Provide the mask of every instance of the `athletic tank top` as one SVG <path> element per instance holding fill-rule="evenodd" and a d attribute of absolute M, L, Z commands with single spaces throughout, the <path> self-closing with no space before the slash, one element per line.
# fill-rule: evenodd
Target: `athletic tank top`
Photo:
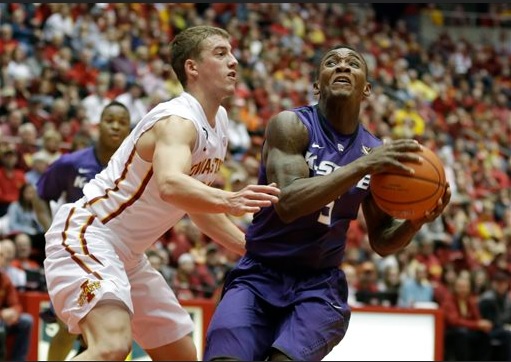
<path fill-rule="evenodd" d="M 369 192 L 369 174 L 360 180 L 342 196 L 319 210 L 287 224 L 281 221 L 273 206 L 264 208 L 254 215 L 253 221 L 247 231 L 247 251 L 252 256 L 280 267 L 320 269 L 339 266 L 343 259 L 347 232 L 350 221 L 356 218 L 360 204 Z M 327 120 L 320 117 L 316 105 L 292 109 L 308 130 L 309 143 L 304 155 L 309 167 L 309 177 L 319 177 L 329 174 L 338 168 L 340 168 L 365 155 L 382 142 L 360 125 L 352 135 L 342 135 L 336 132 Z M 258 183 L 268 184 L 265 166 L 261 163 Z"/>
<path fill-rule="evenodd" d="M 225 159 L 228 138 L 227 134 L 228 120 L 226 109 L 221 106 L 215 118 L 215 128 L 210 126 L 199 102 L 189 93 L 183 92 L 180 96 L 158 105 L 145 115 L 110 159 L 108 166 L 84 187 L 84 198 L 80 202 L 86 201 L 89 209 L 116 234 L 125 246 L 135 253 L 141 253 L 185 215 L 184 211 L 161 199 L 153 174 L 152 164 L 139 157 L 135 149 L 136 141 L 159 120 L 163 117 L 174 115 L 190 120 L 197 129 L 197 140 L 193 150 L 190 176 L 208 185 L 212 184 L 219 169 Z"/>

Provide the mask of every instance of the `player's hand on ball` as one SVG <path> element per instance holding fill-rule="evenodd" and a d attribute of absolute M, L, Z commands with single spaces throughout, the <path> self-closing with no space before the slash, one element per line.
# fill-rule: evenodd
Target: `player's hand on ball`
<path fill-rule="evenodd" d="M 442 214 L 446 206 L 449 204 L 451 196 L 451 192 L 449 183 L 447 181 L 445 188 L 444 194 L 442 196 L 438 201 L 436 207 L 430 211 L 425 213 L 424 217 L 411 221 L 417 226 L 415 227 L 420 228 L 423 224 L 428 223 L 433 221 Z"/>
<path fill-rule="evenodd" d="M 422 146 L 416 140 L 410 139 L 399 139 L 397 140 L 391 140 L 387 141 L 382 145 L 373 149 L 367 156 L 360 159 L 363 162 L 367 162 L 367 165 L 371 174 L 383 172 L 387 172 L 411 174 L 414 174 L 414 169 L 404 163 L 409 162 L 421 164 L 422 160 L 419 152 Z"/>

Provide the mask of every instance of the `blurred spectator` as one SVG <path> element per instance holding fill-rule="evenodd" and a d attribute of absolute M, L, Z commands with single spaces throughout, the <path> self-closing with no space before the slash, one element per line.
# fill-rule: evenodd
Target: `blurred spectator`
<path fill-rule="evenodd" d="M 385 301 L 382 305 L 389 306 L 396 306 L 398 301 L 399 291 L 401 287 L 401 283 L 399 266 L 396 264 L 389 264 L 383 268 L 382 277 L 378 283 L 378 288 L 379 292 L 386 294 Z"/>
<path fill-rule="evenodd" d="M 71 15 L 70 10 L 70 4 L 61 3 L 59 4 L 49 4 L 53 8 L 51 14 L 45 21 L 42 29 L 43 33 L 43 38 L 48 41 L 52 40 L 56 34 L 61 35 L 65 37 L 66 41 L 70 41 L 71 37 L 73 34 L 73 29 L 74 21 Z"/>
<path fill-rule="evenodd" d="M 53 129 L 48 129 L 50 130 L 45 131 L 42 137 L 42 146 L 40 150 L 35 153 L 33 157 L 37 156 L 38 157 L 43 157 L 47 159 L 50 165 L 62 155 L 61 148 L 62 135 L 57 131 Z"/>
<path fill-rule="evenodd" d="M 228 272 L 233 266 L 232 264 L 228 262 L 217 244 L 211 241 L 206 247 L 206 257 L 205 264 L 207 269 L 214 279 L 215 281 L 215 289 L 221 288 L 223 284 L 225 276 Z"/>
<path fill-rule="evenodd" d="M 45 279 L 42 261 L 44 257 L 44 250 L 35 251 L 32 247 L 32 241 L 29 235 L 24 233 L 19 233 L 14 236 L 14 241 L 16 249 L 16 257 L 11 263 L 12 266 L 19 268 L 25 271 L 27 280 L 26 285 L 27 290 L 45 291 Z"/>
<path fill-rule="evenodd" d="M 435 253 L 435 245 L 434 240 L 430 239 L 431 235 L 418 235 L 416 238 L 418 242 L 419 247 L 418 252 L 416 256 L 416 260 L 425 265 L 427 269 L 428 279 L 434 280 L 438 280 L 441 278 L 442 270 L 442 264 L 438 257 Z"/>
<path fill-rule="evenodd" d="M 142 86 L 138 83 L 134 82 L 129 85 L 127 91 L 121 94 L 114 99 L 119 102 L 124 104 L 128 109 L 130 113 L 131 117 L 131 126 L 134 127 L 142 118 L 147 112 L 147 107 L 144 103 L 142 99 L 144 96 L 144 92 Z"/>
<path fill-rule="evenodd" d="M 19 199 L 13 202 L 9 205 L 7 214 L 9 219 L 8 229 L 11 234 L 16 234 L 20 232 L 27 234 L 30 237 L 34 247 L 38 252 L 41 264 L 44 257 L 44 244 L 45 246 L 44 234 L 45 228 L 39 223 L 36 211 L 37 194 L 35 186 L 29 183 L 25 183 L 21 188 L 19 192 Z"/>
<path fill-rule="evenodd" d="M 493 349 L 492 360 L 501 361 L 511 361 L 511 307 L 510 282 L 510 273 L 498 272 L 491 278 L 491 286 L 489 290 L 482 294 L 479 303 L 479 308 L 481 317 L 490 321 L 493 325 L 490 334 Z"/>
<path fill-rule="evenodd" d="M 440 280 L 432 282 L 434 295 L 433 299 L 437 304 L 441 305 L 445 297 L 449 295 L 453 292 L 455 282 L 457 278 L 458 274 L 453 264 L 450 263 L 443 266 L 442 273 Z"/>
<path fill-rule="evenodd" d="M 171 95 L 168 91 L 166 86 L 165 73 L 166 66 L 162 59 L 156 58 L 149 62 L 147 71 L 139 77 L 141 86 L 146 94 L 159 94 L 163 101 L 171 99 Z"/>
<path fill-rule="evenodd" d="M 152 267 L 156 270 L 160 272 L 165 280 L 169 286 L 171 286 L 176 274 L 176 269 L 171 267 L 166 263 L 166 259 L 161 255 L 166 252 L 165 250 L 149 249 L 146 252 L 147 257 Z"/>
<path fill-rule="evenodd" d="M 382 301 L 378 292 L 378 272 L 373 262 L 369 261 L 366 261 L 359 265 L 357 272 L 357 277 L 358 281 L 356 285 L 356 301 L 363 304 L 368 305 L 380 305 Z"/>
<path fill-rule="evenodd" d="M 433 291 L 433 287 L 428 279 L 427 266 L 424 264 L 420 263 L 416 266 L 414 275 L 408 276 L 404 279 L 399 290 L 398 306 L 408 308 L 427 306 L 434 306 Z"/>
<path fill-rule="evenodd" d="M 490 333 L 493 325 L 491 321 L 482 317 L 480 313 L 477 298 L 471 295 L 471 290 L 470 279 L 464 275 L 459 275 L 455 281 L 453 293 L 446 297 L 443 301 L 441 306 L 444 311 L 445 321 L 445 358 L 448 360 L 453 357 L 458 361 L 489 361 L 491 356 Z"/>
<path fill-rule="evenodd" d="M 25 49 L 22 47 L 16 47 L 12 53 L 11 60 L 7 65 L 7 76 L 13 80 L 23 80 L 28 81 L 34 77 L 30 67 L 27 62 L 27 57 Z"/>
<path fill-rule="evenodd" d="M 127 87 L 127 81 L 126 76 L 122 73 L 119 72 L 117 73 L 112 74 L 111 80 L 111 84 L 107 92 L 106 93 L 106 97 L 111 98 L 109 99 L 114 99 L 118 96 L 126 91 Z"/>
<path fill-rule="evenodd" d="M 14 236 L 14 241 L 16 249 L 16 258 L 10 264 L 14 266 L 24 270 L 39 270 L 41 267 L 41 265 L 31 257 L 33 252 L 32 247 L 32 242 L 28 234 L 23 233 L 19 233 Z"/>
<path fill-rule="evenodd" d="M 126 75 L 128 83 L 132 83 L 136 80 L 137 72 L 137 63 L 134 58 L 129 37 L 127 37 L 119 40 L 120 45 L 119 54 L 111 59 L 110 63 L 111 71 L 114 73 L 122 73 Z M 138 122 L 139 118 L 136 118 L 137 123 Z"/>
<path fill-rule="evenodd" d="M 178 299 L 186 300 L 196 298 L 210 298 L 214 293 L 216 285 L 213 277 L 206 268 L 204 264 L 197 264 L 190 253 L 184 253 L 179 257 L 177 271 L 172 284 L 172 288 Z"/>
<path fill-rule="evenodd" d="M 479 267 L 471 270 L 471 279 L 472 285 L 471 289 L 473 294 L 479 296 L 486 292 L 490 287 L 490 280 L 487 268 L 483 267 Z"/>
<path fill-rule="evenodd" d="M 7 350 L 6 360 L 17 361 L 25 361 L 27 360 L 31 339 L 31 335 L 33 327 L 33 318 L 31 314 L 23 313 L 17 290 L 11 281 L 9 276 L 2 270 L 0 270 L 0 312 L 1 326 L 5 329 L 6 337 L 13 336 L 13 341 L 12 350 Z M 3 264 L 3 247 L 3 243 L 0 243 L 0 264 Z"/>
<path fill-rule="evenodd" d="M 116 28 L 111 25 L 104 31 L 97 34 L 98 38 L 97 40 L 91 40 L 92 44 L 97 55 L 94 60 L 96 67 L 102 70 L 107 70 L 110 63 L 111 59 L 118 57 L 120 53 L 119 35 Z M 93 21 L 92 24 L 96 24 Z"/>
<path fill-rule="evenodd" d="M 96 68 L 93 63 L 93 58 L 94 54 L 92 49 L 88 47 L 84 47 L 78 51 L 78 58 L 71 66 L 67 74 L 68 77 L 80 88 L 90 92 L 97 83 L 100 73 L 99 69 Z"/>
<path fill-rule="evenodd" d="M 181 255 L 188 252 L 192 248 L 192 243 L 187 236 L 186 232 L 187 224 L 191 221 L 185 217 L 178 222 L 169 232 L 168 240 L 166 243 L 166 247 L 169 252 L 169 265 L 177 268 L 178 264 L 178 260 Z"/>
<path fill-rule="evenodd" d="M 105 106 L 109 104 L 112 100 L 107 96 L 108 86 L 105 84 L 98 84 L 92 88 L 92 92 L 82 100 L 82 104 L 85 109 L 87 118 L 92 125 L 96 126 L 100 121 L 100 117 L 103 110 Z"/>
<path fill-rule="evenodd" d="M 26 181 L 32 185 L 36 186 L 38 181 L 43 173 L 45 172 L 49 165 L 49 162 L 45 155 L 41 153 L 35 153 L 32 157 L 32 166 L 25 174 Z"/>
<path fill-rule="evenodd" d="M 0 28 L 0 53 L 7 54 L 11 54 L 18 45 L 19 41 L 13 38 L 13 28 L 12 24 L 7 23 L 3 23 Z"/>
<path fill-rule="evenodd" d="M 19 157 L 18 166 L 26 172 L 31 170 L 33 166 L 32 156 L 38 149 L 37 140 L 37 136 L 38 136 L 36 127 L 31 123 L 26 122 L 20 125 L 18 131 L 19 141 L 16 147 Z"/>
<path fill-rule="evenodd" d="M 16 247 L 13 240 L 7 238 L 0 241 L 0 268 L 9 278 L 12 283 L 16 289 L 23 291 L 26 289 L 26 285 L 27 281 L 26 273 L 23 269 L 13 266 L 12 263 L 16 257 Z"/>
<path fill-rule="evenodd" d="M 0 173 L 0 217 L 6 215 L 9 205 L 13 202 L 17 201 L 19 197 L 19 192 L 22 186 L 26 183 L 25 174 L 23 170 L 15 167 L 18 161 L 18 157 L 15 149 L 12 144 L 6 144 L 0 148 L 0 158 L 1 162 Z"/>
<path fill-rule="evenodd" d="M 229 141 L 228 146 L 233 158 L 238 161 L 242 160 L 245 154 L 251 145 L 251 139 L 246 124 L 240 119 L 240 110 L 245 104 L 245 100 L 242 98 L 235 98 L 229 109 L 229 122 L 228 133 Z"/>
<path fill-rule="evenodd" d="M 2 123 L 0 126 L 1 131 L 4 136 L 16 137 L 18 136 L 19 128 L 23 121 L 23 112 L 18 108 L 10 110 L 7 116 L 6 122 Z"/>
<path fill-rule="evenodd" d="M 348 286 L 348 304 L 351 306 L 358 306 L 363 304 L 358 302 L 356 298 L 357 289 L 358 281 L 358 277 L 356 268 L 352 265 L 347 263 L 340 264 L 340 269 L 344 272 Z"/>

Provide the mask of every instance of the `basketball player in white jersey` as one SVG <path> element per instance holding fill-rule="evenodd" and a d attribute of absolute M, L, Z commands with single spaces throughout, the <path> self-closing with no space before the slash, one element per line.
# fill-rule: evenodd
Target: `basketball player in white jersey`
<path fill-rule="evenodd" d="M 225 214 L 238 215 L 253 213 L 278 201 L 279 189 L 274 185 L 250 185 L 238 192 L 228 192 L 211 186 L 226 154 L 228 117 L 220 102 L 235 92 L 237 61 L 231 51 L 229 34 L 222 29 L 208 26 L 198 26 L 184 30 L 176 36 L 171 45 L 172 59 L 171 64 L 185 91 L 180 96 L 153 108 L 137 125 L 112 157 L 107 167 L 84 187 L 84 197 L 76 202 L 61 206 L 46 234 L 46 258 L 44 264 L 49 293 L 57 314 L 67 325 L 71 333 L 81 333 L 88 347 L 75 360 L 124 360 L 130 351 L 134 338 L 153 360 L 197 360 L 197 351 L 190 336 L 193 326 L 190 316 L 181 306 L 161 275 L 150 266 L 143 252 L 161 235 L 187 214 L 206 235 L 230 249 L 243 254 L 245 241 L 244 235 Z"/>

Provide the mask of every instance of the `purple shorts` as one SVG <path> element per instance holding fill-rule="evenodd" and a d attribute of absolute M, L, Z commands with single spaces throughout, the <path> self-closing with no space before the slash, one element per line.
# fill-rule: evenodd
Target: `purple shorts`
<path fill-rule="evenodd" d="M 236 267 L 227 275 L 222 298 L 215 311 L 207 332 L 204 360 L 209 360 L 221 357 L 248 361 L 265 360 L 269 355 L 272 348 L 280 351 L 294 360 L 322 360 L 343 338 L 348 327 L 351 311 L 347 303 L 347 285 L 343 271 L 336 268 L 299 274 L 270 267 L 248 256 L 244 256 Z"/>

